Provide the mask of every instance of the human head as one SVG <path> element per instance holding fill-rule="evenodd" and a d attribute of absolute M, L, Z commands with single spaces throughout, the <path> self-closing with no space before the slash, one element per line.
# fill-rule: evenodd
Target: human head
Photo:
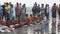
<path fill-rule="evenodd" d="M 21 3 L 20 4 L 21 6 Z"/>
<path fill-rule="evenodd" d="M 37 2 L 35 2 L 34 6 L 37 6 Z"/>
<path fill-rule="evenodd" d="M 37 5 L 37 2 L 35 2 L 35 5 Z"/>
<path fill-rule="evenodd" d="M 16 3 L 17 7 L 19 7 L 19 3 L 18 2 Z"/>
<path fill-rule="evenodd" d="M 32 14 L 29 15 L 32 16 Z"/>
<path fill-rule="evenodd" d="M 9 5 L 7 1 L 6 6 L 8 6 Z"/>
<path fill-rule="evenodd" d="M 41 7 L 44 7 L 44 4 L 41 4 Z"/>
<path fill-rule="evenodd" d="M 26 17 L 28 17 L 28 14 L 26 14 Z"/>
<path fill-rule="evenodd" d="M 56 3 L 54 3 L 54 6 L 56 6 Z"/>
<path fill-rule="evenodd" d="M 22 4 L 25 6 L 27 4 Z"/>
<path fill-rule="evenodd" d="M 46 7 L 49 7 L 49 4 L 46 4 Z"/>

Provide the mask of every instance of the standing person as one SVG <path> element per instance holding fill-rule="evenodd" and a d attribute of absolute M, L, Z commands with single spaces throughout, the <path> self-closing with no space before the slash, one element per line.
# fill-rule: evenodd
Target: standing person
<path fill-rule="evenodd" d="M 48 20 L 49 18 L 49 6 L 50 5 L 46 4 L 45 9 L 45 15 Z"/>
<path fill-rule="evenodd" d="M 52 17 L 55 18 L 56 18 L 56 15 L 57 7 L 55 2 L 52 7 Z"/>
<path fill-rule="evenodd" d="M 45 15 L 44 12 L 45 11 L 44 4 L 41 4 L 40 13 L 43 17 Z"/>
<path fill-rule="evenodd" d="M 37 10 L 37 14 L 41 13 L 40 12 L 40 5 L 38 3 Z"/>
<path fill-rule="evenodd" d="M 22 13 L 21 11 L 22 14 L 20 15 L 25 16 L 26 14 L 26 4 L 23 4 L 22 7 Z"/>
<path fill-rule="evenodd" d="M 19 17 L 20 13 L 19 3 L 15 4 L 17 5 L 15 8 L 16 18 Z"/>
<path fill-rule="evenodd" d="M 46 4 L 45 7 L 45 11 L 44 22 L 44 28 L 45 32 L 48 32 L 49 31 L 49 13 L 50 7 L 49 9 L 49 4 Z M 48 31 L 46 31 L 47 29 Z"/>
<path fill-rule="evenodd" d="M 59 18 L 60 20 L 60 3 L 58 9 Z"/>
<path fill-rule="evenodd" d="M 25 19 L 26 11 L 26 4 L 23 4 L 22 7 L 21 16 L 23 20 Z"/>
<path fill-rule="evenodd" d="M 3 14 L 2 8 L 3 9 L 0 3 L 0 15 L 4 15 Z"/>
<path fill-rule="evenodd" d="M 9 13 L 10 9 L 10 5 L 7 3 L 6 2 L 5 9 L 5 13 L 6 11 L 5 15 L 5 19 L 9 18 L 10 19 Z"/>
<path fill-rule="evenodd" d="M 11 19 L 13 16 L 13 5 L 10 3 L 9 2 L 10 6 L 10 15 L 9 13 Z"/>
<path fill-rule="evenodd" d="M 41 4 L 40 13 L 42 17 L 42 20 L 40 24 L 41 26 L 41 34 L 44 34 L 44 21 L 45 11 L 44 13 L 45 9 L 44 4 Z"/>
<path fill-rule="evenodd" d="M 37 4 L 36 1 L 32 9 L 33 15 L 36 15 L 37 11 Z"/>

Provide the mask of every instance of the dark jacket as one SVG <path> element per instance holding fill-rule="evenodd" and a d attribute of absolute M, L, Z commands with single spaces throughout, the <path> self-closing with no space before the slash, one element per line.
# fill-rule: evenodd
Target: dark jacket
<path fill-rule="evenodd" d="M 40 8 L 41 7 L 37 6 L 37 12 L 40 13 Z"/>
<path fill-rule="evenodd" d="M 49 13 L 49 7 L 47 8 L 46 6 L 45 9 L 45 14 L 48 14 Z"/>
<path fill-rule="evenodd" d="M 36 13 L 37 11 L 37 6 L 35 6 L 32 8 L 32 12 Z"/>

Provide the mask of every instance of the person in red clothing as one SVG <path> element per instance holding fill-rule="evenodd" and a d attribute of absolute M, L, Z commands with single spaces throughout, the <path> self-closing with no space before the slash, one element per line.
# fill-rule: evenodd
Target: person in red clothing
<path fill-rule="evenodd" d="M 16 18 L 20 16 L 20 12 L 19 3 L 15 4 L 17 5 L 15 8 Z"/>
<path fill-rule="evenodd" d="M 55 18 L 56 18 L 56 16 L 57 6 L 55 2 L 52 7 L 52 17 Z"/>

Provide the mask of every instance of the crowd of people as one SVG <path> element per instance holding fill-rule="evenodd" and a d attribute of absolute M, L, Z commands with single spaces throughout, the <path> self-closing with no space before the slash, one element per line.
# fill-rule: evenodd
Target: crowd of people
<path fill-rule="evenodd" d="M 3 2 L 5 3 L 2 5 L 0 3 L 0 24 L 4 25 L 5 26 L 10 27 L 12 25 L 20 24 L 18 25 L 21 26 L 32 24 L 38 23 L 42 24 L 41 23 L 44 19 L 45 15 L 46 17 L 46 19 L 49 20 L 50 7 L 51 9 L 53 19 L 54 18 L 56 18 L 56 12 L 58 12 L 60 18 L 60 3 L 58 7 L 58 4 L 57 6 L 55 2 L 51 8 L 50 6 L 49 8 L 49 4 L 46 4 L 44 8 L 44 4 L 41 4 L 41 8 L 39 3 L 38 5 L 36 1 L 34 5 L 32 8 L 33 9 L 31 9 L 33 14 L 28 15 L 27 13 L 26 15 L 27 10 L 26 12 L 27 9 L 26 4 L 23 4 L 23 5 L 20 3 L 16 3 L 16 4 L 15 8 L 14 6 L 11 2 L 7 3 Z M 14 13 L 13 6 L 15 9 L 15 16 L 16 14 L 15 18 L 13 15 L 13 11 Z M 5 18 L 5 21 L 2 19 Z"/>

